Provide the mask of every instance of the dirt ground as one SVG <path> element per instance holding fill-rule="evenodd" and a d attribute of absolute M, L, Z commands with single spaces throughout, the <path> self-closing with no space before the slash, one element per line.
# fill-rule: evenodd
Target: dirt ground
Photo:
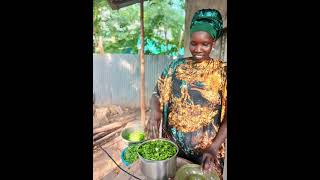
<path fill-rule="evenodd" d="M 130 126 L 134 126 L 141 125 L 140 116 L 140 109 L 137 108 L 123 107 L 112 105 L 109 106 L 96 108 L 96 112 L 93 121 L 93 127 L 95 128 L 115 122 L 115 120 L 109 120 L 112 119 L 116 119 L 117 116 L 119 116 L 136 112 L 137 114 L 134 121 L 129 122 L 126 127 Z M 106 175 L 113 170 L 117 171 L 118 168 L 105 152 L 104 152 L 98 147 L 94 145 L 93 154 L 93 180 L 103 180 Z M 124 167 L 121 163 L 121 151 L 127 146 L 120 136 L 120 133 L 117 133 L 115 136 L 101 143 L 102 147 L 109 153 L 118 164 Z M 145 117 L 148 118 L 148 112 Z"/>

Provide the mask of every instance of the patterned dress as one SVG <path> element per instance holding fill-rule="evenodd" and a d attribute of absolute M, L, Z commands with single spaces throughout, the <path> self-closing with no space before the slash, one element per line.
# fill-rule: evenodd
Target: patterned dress
<path fill-rule="evenodd" d="M 154 93 L 159 99 L 162 112 L 162 118 L 163 136 L 172 140 L 179 146 L 179 155 L 188 159 L 196 163 L 201 163 L 201 158 L 203 153 L 211 144 L 219 129 L 221 123 L 223 119 L 226 106 L 227 95 L 226 66 L 222 61 L 212 59 L 203 61 L 199 63 L 195 63 L 191 58 L 182 58 L 173 61 L 166 67 L 157 81 Z M 223 165 L 224 149 L 224 143 L 219 152 L 218 158 L 221 158 L 221 165 Z"/>

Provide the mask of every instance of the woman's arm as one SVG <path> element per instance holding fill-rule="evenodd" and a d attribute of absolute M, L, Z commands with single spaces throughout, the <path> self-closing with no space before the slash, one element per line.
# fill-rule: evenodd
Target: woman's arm
<path fill-rule="evenodd" d="M 159 136 L 159 131 L 161 119 L 162 114 L 161 112 L 159 99 L 155 96 L 157 95 L 152 95 L 150 102 L 151 110 L 151 114 L 146 127 L 147 139 L 151 139 L 158 138 Z"/>
<path fill-rule="evenodd" d="M 221 145 L 224 143 L 227 136 L 227 111 L 225 111 L 225 115 L 221 125 L 217 134 L 213 141 L 212 146 L 209 148 L 212 149 L 214 151 L 218 151 Z"/>
<path fill-rule="evenodd" d="M 209 149 L 203 154 L 202 163 L 202 168 L 204 171 L 208 171 L 209 170 L 214 166 L 216 170 L 220 173 L 221 173 L 222 169 L 219 168 L 221 168 L 220 163 L 217 157 L 219 152 L 219 149 L 223 143 L 224 143 L 227 136 L 227 111 L 226 109 L 224 118 L 220 127 L 217 134 L 213 140 L 213 142 Z"/>

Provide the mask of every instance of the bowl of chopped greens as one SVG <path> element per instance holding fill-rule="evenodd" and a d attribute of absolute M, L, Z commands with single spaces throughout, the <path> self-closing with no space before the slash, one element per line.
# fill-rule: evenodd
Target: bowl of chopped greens
<path fill-rule="evenodd" d="M 166 179 L 174 177 L 176 172 L 176 163 L 178 151 L 178 146 L 173 142 L 167 139 L 161 139 L 156 139 L 148 140 L 138 145 L 138 155 L 141 162 L 141 172 L 149 179 Z"/>
<path fill-rule="evenodd" d="M 145 137 L 144 133 L 141 127 L 126 127 L 121 133 L 122 140 L 128 145 L 140 143 L 144 141 Z"/>
<path fill-rule="evenodd" d="M 139 144 L 134 144 L 132 145 L 131 145 L 122 150 L 121 155 L 121 161 L 127 166 L 131 165 L 133 163 L 137 160 L 139 159 L 137 151 L 138 145 Z"/>

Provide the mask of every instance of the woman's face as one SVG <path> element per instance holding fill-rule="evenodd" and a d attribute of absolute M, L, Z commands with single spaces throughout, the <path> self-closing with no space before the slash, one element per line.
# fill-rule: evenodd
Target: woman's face
<path fill-rule="evenodd" d="M 198 61 L 207 60 L 211 58 L 209 56 L 212 49 L 215 45 L 215 41 L 212 38 L 207 32 L 202 31 L 193 32 L 190 40 L 190 44 L 189 48 L 194 60 Z"/>

